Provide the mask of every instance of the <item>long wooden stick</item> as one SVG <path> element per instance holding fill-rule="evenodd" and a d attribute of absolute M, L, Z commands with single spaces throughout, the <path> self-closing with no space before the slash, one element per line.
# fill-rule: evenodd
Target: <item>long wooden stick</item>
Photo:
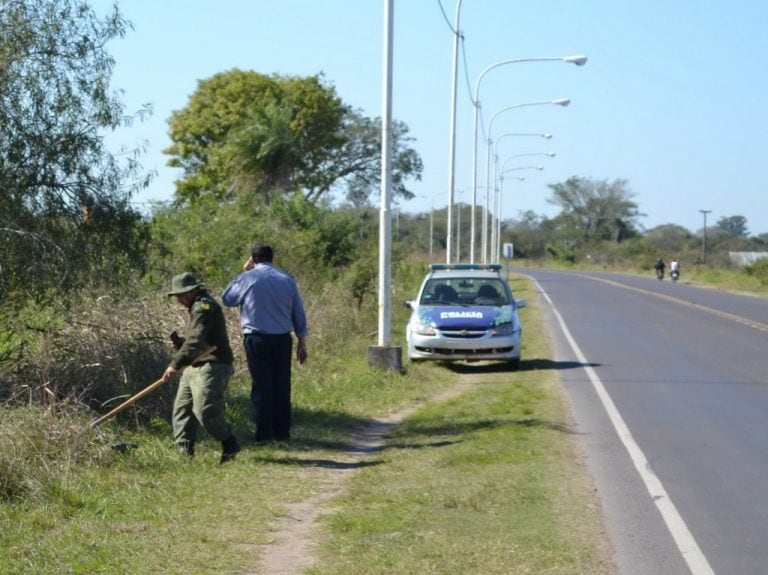
<path fill-rule="evenodd" d="M 123 402 L 104 415 L 92 422 L 90 426 L 92 429 L 104 422 L 150 393 L 160 386 L 166 381 L 160 378 Z M 199 355 L 192 363 L 194 363 L 203 357 L 215 351 L 216 346 L 212 346 Z"/>

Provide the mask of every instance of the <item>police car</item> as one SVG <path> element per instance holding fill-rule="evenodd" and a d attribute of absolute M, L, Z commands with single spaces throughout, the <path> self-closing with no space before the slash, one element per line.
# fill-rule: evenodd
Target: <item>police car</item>
<path fill-rule="evenodd" d="M 408 356 L 411 361 L 427 360 L 454 361 L 494 360 L 507 362 L 510 368 L 515 369 L 519 366 L 521 354 L 521 334 L 522 328 L 517 311 L 528 303 L 521 299 L 516 300 L 499 264 L 482 265 L 476 264 L 433 264 L 423 282 L 416 300 L 404 302 L 412 311 L 406 330 Z"/>

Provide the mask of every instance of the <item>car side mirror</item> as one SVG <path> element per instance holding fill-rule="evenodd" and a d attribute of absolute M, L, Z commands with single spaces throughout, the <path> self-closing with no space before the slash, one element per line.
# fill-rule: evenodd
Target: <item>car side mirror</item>
<path fill-rule="evenodd" d="M 408 300 L 407 300 L 403 302 L 404 307 L 411 309 L 413 309 L 413 302 Z"/>
<path fill-rule="evenodd" d="M 515 307 L 519 309 L 527 306 L 527 300 L 523 299 L 516 299 L 515 302 Z"/>

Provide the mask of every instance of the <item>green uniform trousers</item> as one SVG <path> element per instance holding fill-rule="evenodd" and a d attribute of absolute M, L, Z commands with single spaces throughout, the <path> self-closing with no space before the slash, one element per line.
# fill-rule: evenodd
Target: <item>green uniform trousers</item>
<path fill-rule="evenodd" d="M 183 371 L 178 387 L 173 410 L 173 421 L 174 438 L 177 443 L 194 443 L 197 438 L 197 432 L 200 425 L 216 440 L 223 441 L 229 438 L 233 432 L 225 417 L 225 393 L 230 379 L 234 373 L 233 366 L 227 363 L 206 363 L 198 367 L 189 366 Z"/>

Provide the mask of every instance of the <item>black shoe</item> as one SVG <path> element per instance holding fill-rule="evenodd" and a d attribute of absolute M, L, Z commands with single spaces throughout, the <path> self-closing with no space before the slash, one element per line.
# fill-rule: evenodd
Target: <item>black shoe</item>
<path fill-rule="evenodd" d="M 234 459 L 237 453 L 241 452 L 241 447 L 234 435 L 229 435 L 231 436 L 222 442 L 222 453 L 220 461 L 220 465 Z"/>
<path fill-rule="evenodd" d="M 194 457 L 195 453 L 195 443 L 190 441 L 178 442 L 178 451 L 183 454 L 187 455 L 189 458 Z"/>

